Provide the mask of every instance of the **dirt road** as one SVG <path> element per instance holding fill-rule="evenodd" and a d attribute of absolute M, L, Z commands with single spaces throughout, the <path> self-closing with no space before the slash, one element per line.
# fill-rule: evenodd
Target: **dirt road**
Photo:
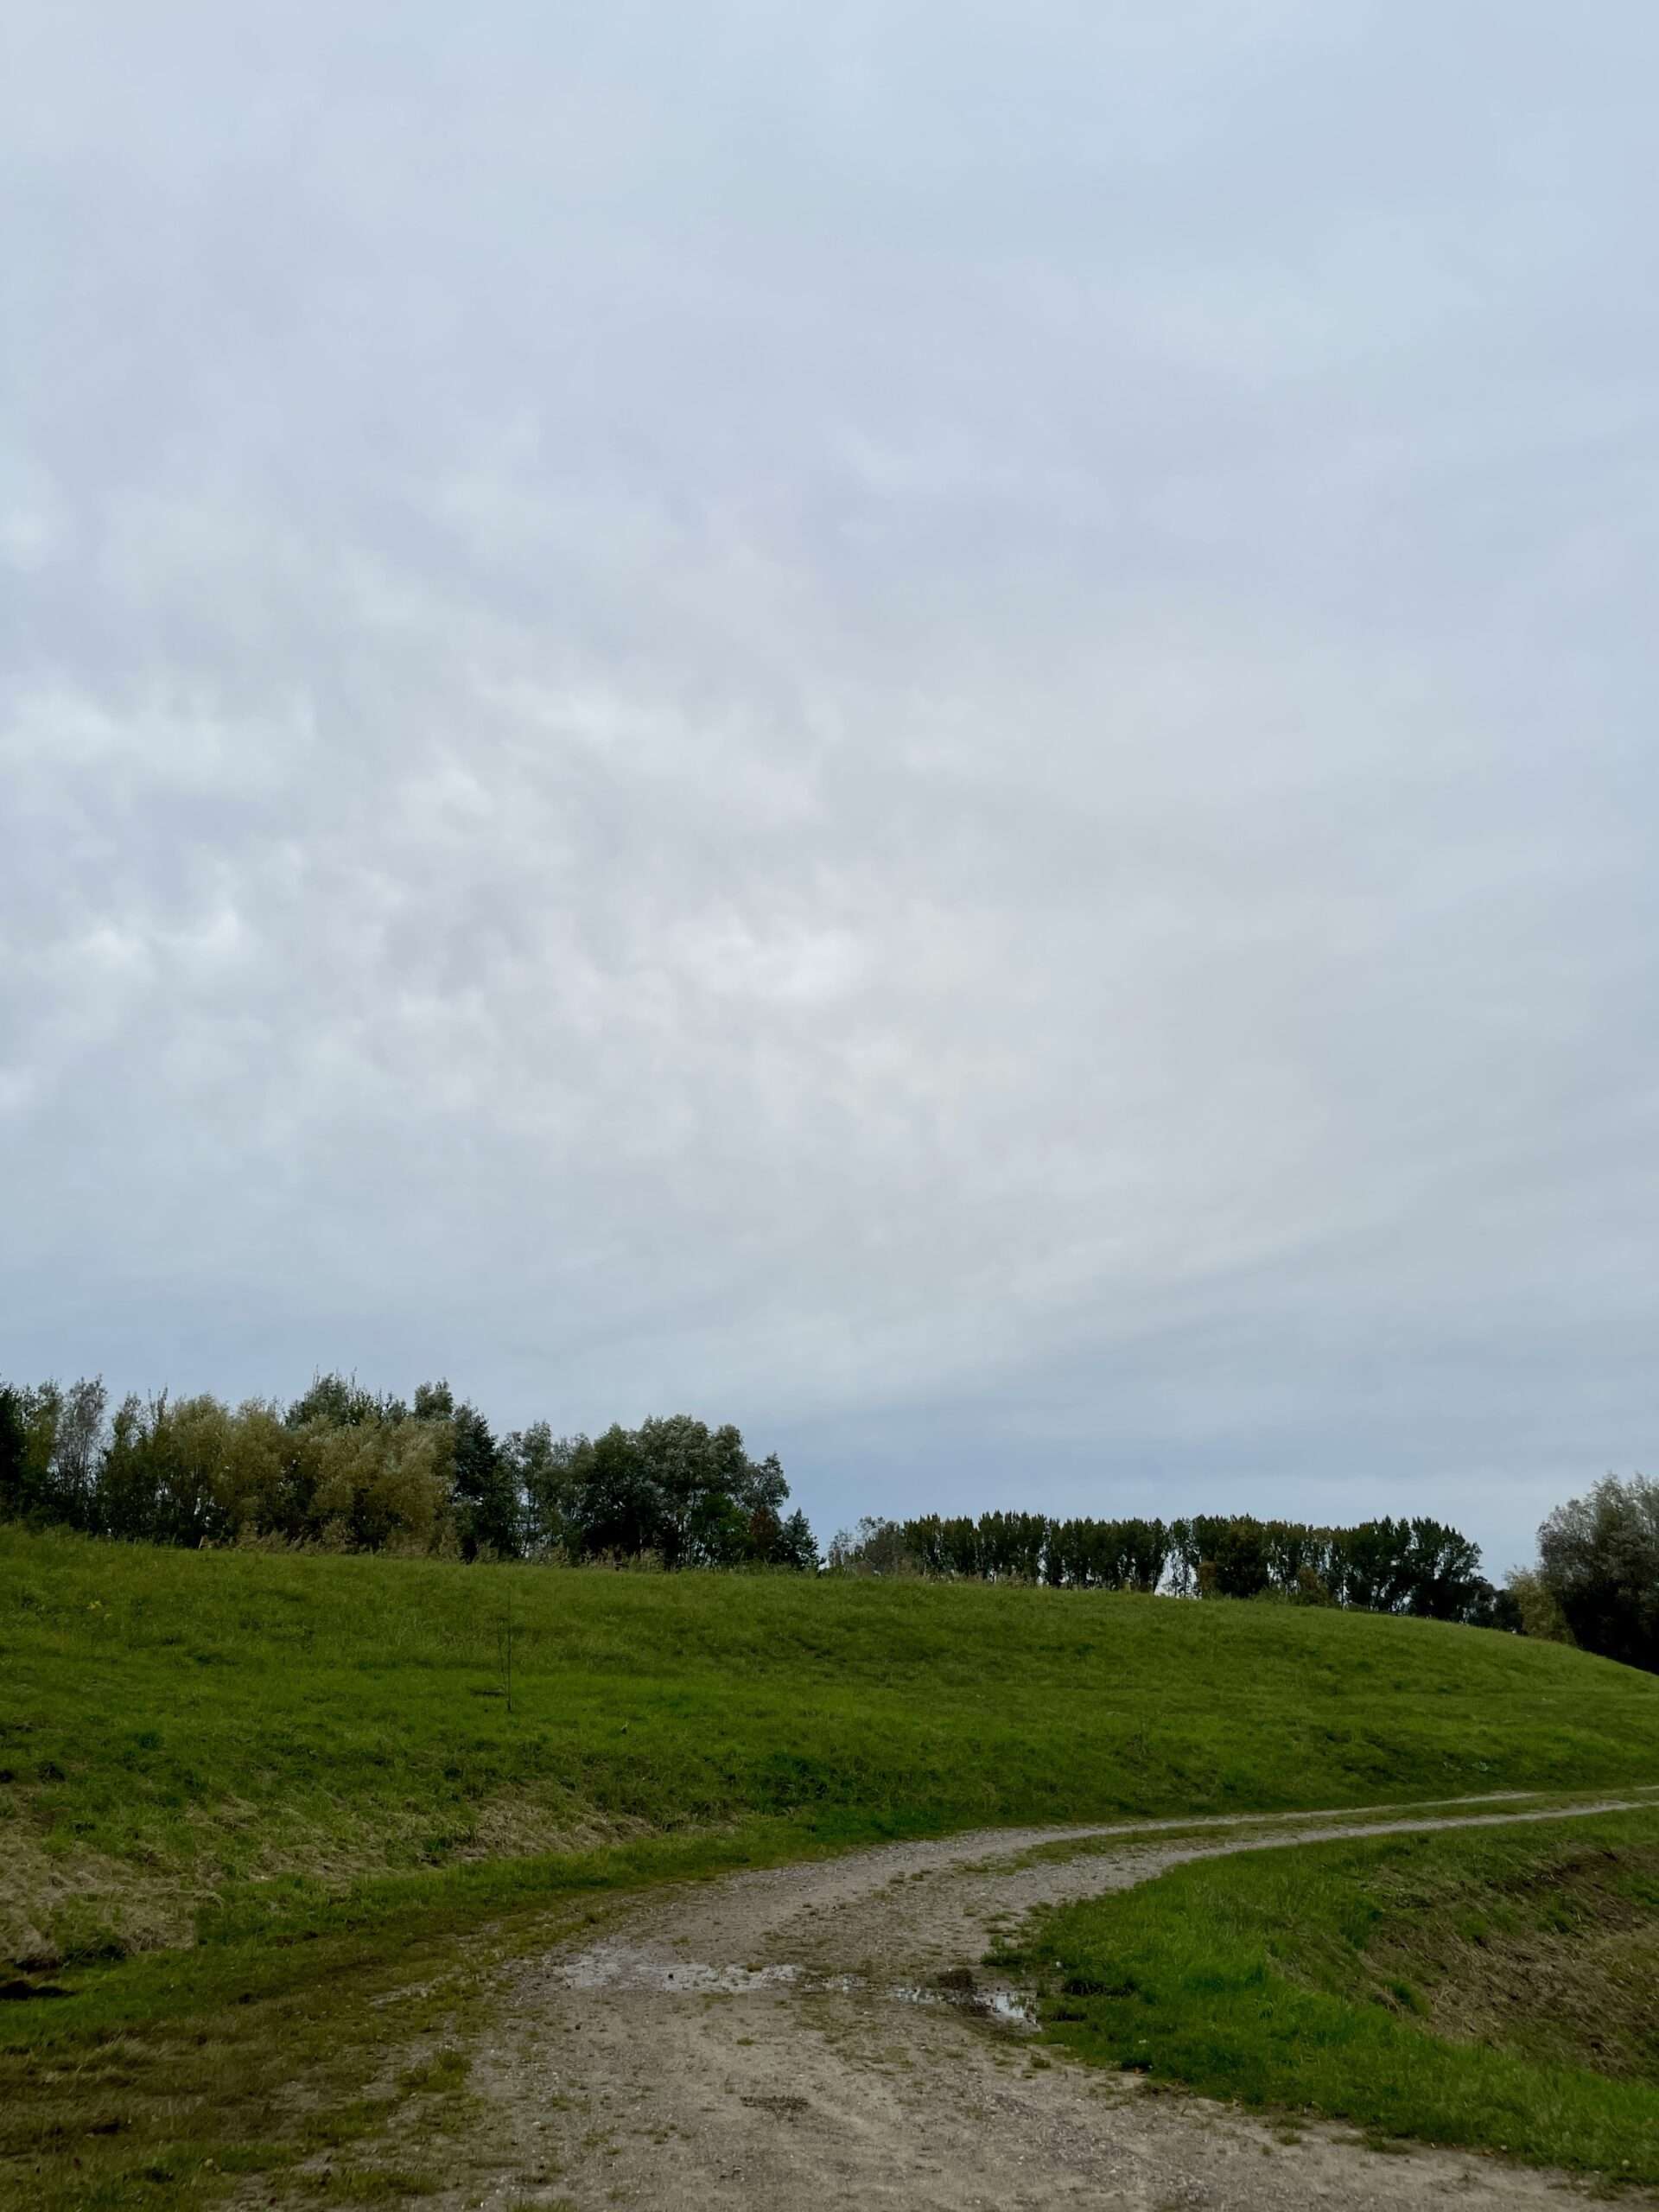
<path fill-rule="evenodd" d="M 580 1942 L 512 1970 L 496 2034 L 474 2070 L 491 2118 L 460 2205 L 663 2208 L 663 2212 L 812 2212 L 885 2207 L 918 2212 L 1053 2208 L 1380 2208 L 1560 2206 L 1560 2181 L 1488 2160 L 1434 2152 L 1376 2154 L 1339 2129 L 1308 2127 L 1300 2139 L 1199 2099 L 1149 2094 L 1135 2080 L 1038 2054 L 1023 2024 L 1020 1993 L 994 1986 L 981 1962 L 992 1936 L 1034 1905 L 1129 1886 L 1190 1858 L 1349 1836 L 1620 1809 L 1624 1800 L 1547 1807 L 1491 1800 L 1484 1813 L 1310 1815 L 1284 1821 L 1057 1831 L 992 1831 L 676 1888 L 618 1909 Z"/>

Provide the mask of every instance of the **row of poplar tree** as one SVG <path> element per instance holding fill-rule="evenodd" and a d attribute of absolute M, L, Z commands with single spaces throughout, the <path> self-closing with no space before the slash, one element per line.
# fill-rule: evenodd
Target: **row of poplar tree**
<path fill-rule="evenodd" d="M 1481 1576 L 1479 1548 L 1457 1530 L 1428 1517 L 1385 1518 L 1341 1529 L 1236 1515 L 1171 1519 L 1057 1519 L 1031 1512 L 991 1512 L 975 1518 L 927 1516 L 901 1521 L 870 1518 L 830 1544 L 830 1565 L 845 1570 L 1127 1590 L 1247 1599 L 1262 1596 L 1508 1627 L 1521 1625 L 1516 1601 Z"/>

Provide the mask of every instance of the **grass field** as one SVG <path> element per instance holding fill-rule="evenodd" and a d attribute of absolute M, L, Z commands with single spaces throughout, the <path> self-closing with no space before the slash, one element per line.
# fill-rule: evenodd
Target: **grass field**
<path fill-rule="evenodd" d="M 1491 1790 L 1625 1787 L 1659 1777 L 1659 1682 L 1567 1650 L 1461 1627 L 1295 1609 L 991 1587 L 777 1577 L 652 1576 L 368 1559 L 148 1551 L 0 1530 L 0 1885 L 5 1950 L 72 1994 L 0 2008 L 0 2182 L 27 2202 L 160 2206 L 211 2196 L 236 2162 L 276 2175 L 324 2129 L 348 2137 L 400 2094 L 438 2113 L 465 2085 L 379 2082 L 376 2050 L 426 2006 L 454 2017 L 485 1949 L 593 1910 L 607 1891 L 893 1835 L 986 1822 L 1335 1806 Z M 428 1993 L 381 2010 L 380 2000 L 424 1979 Z"/>
<path fill-rule="evenodd" d="M 1382 1838 L 1262 1853 L 1179 1866 L 1147 1885 L 1046 1915 L 1005 1962 L 1042 1971 L 1048 2035 L 1086 2059 L 1255 2106 L 1348 2120 L 1380 2140 L 1413 2139 L 1490 2151 L 1632 2183 L 1659 2183 L 1659 1808 L 1565 1823 Z"/>

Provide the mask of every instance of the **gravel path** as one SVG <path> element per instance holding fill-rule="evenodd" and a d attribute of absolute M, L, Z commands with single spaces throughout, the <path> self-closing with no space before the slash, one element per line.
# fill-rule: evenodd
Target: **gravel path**
<path fill-rule="evenodd" d="M 448 2202 L 498 2208 L 734 2208 L 734 2212 L 891 2207 L 921 2212 L 1050 2208 L 1382 2208 L 1561 2206 L 1561 2178 L 1438 2151 L 1372 2153 L 1340 2129 L 1309 2126 L 1292 2143 L 1272 2126 L 1199 2099 L 1150 2093 L 1136 2080 L 1037 2056 L 1022 2024 L 1022 1995 L 991 1982 L 980 1961 L 994 1934 L 1033 1907 L 1129 1886 L 1192 1858 L 1354 1836 L 1625 1810 L 1633 1800 L 1465 1802 L 1483 1812 L 1398 1808 L 1282 1819 L 979 1833 L 673 1888 L 619 1906 L 588 1937 L 512 1970 L 495 2038 L 474 2069 L 488 2115 L 467 2186 Z"/>

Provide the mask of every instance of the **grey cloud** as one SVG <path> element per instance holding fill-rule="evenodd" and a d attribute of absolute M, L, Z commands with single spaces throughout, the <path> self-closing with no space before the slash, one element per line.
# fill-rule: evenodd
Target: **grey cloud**
<path fill-rule="evenodd" d="M 1410 1503 L 1467 1520 L 1503 1566 L 1555 1495 L 1643 1454 L 1652 1427 L 1653 1051 L 1653 250 L 1643 219 L 1655 19 L 1622 4 L 1567 32 L 1550 9 L 1192 5 L 853 9 L 809 23 L 753 8 L 266 10 L 23 6 L 4 79 L 10 322 L 0 448 L 0 1078 L 5 1366 L 243 1390 L 294 1386 L 320 1360 L 399 1384 L 441 1366 L 505 1417 L 584 1424 L 684 1403 L 777 1441 L 821 1523 L 891 1503 L 1197 1498 L 1351 1514 Z"/>

